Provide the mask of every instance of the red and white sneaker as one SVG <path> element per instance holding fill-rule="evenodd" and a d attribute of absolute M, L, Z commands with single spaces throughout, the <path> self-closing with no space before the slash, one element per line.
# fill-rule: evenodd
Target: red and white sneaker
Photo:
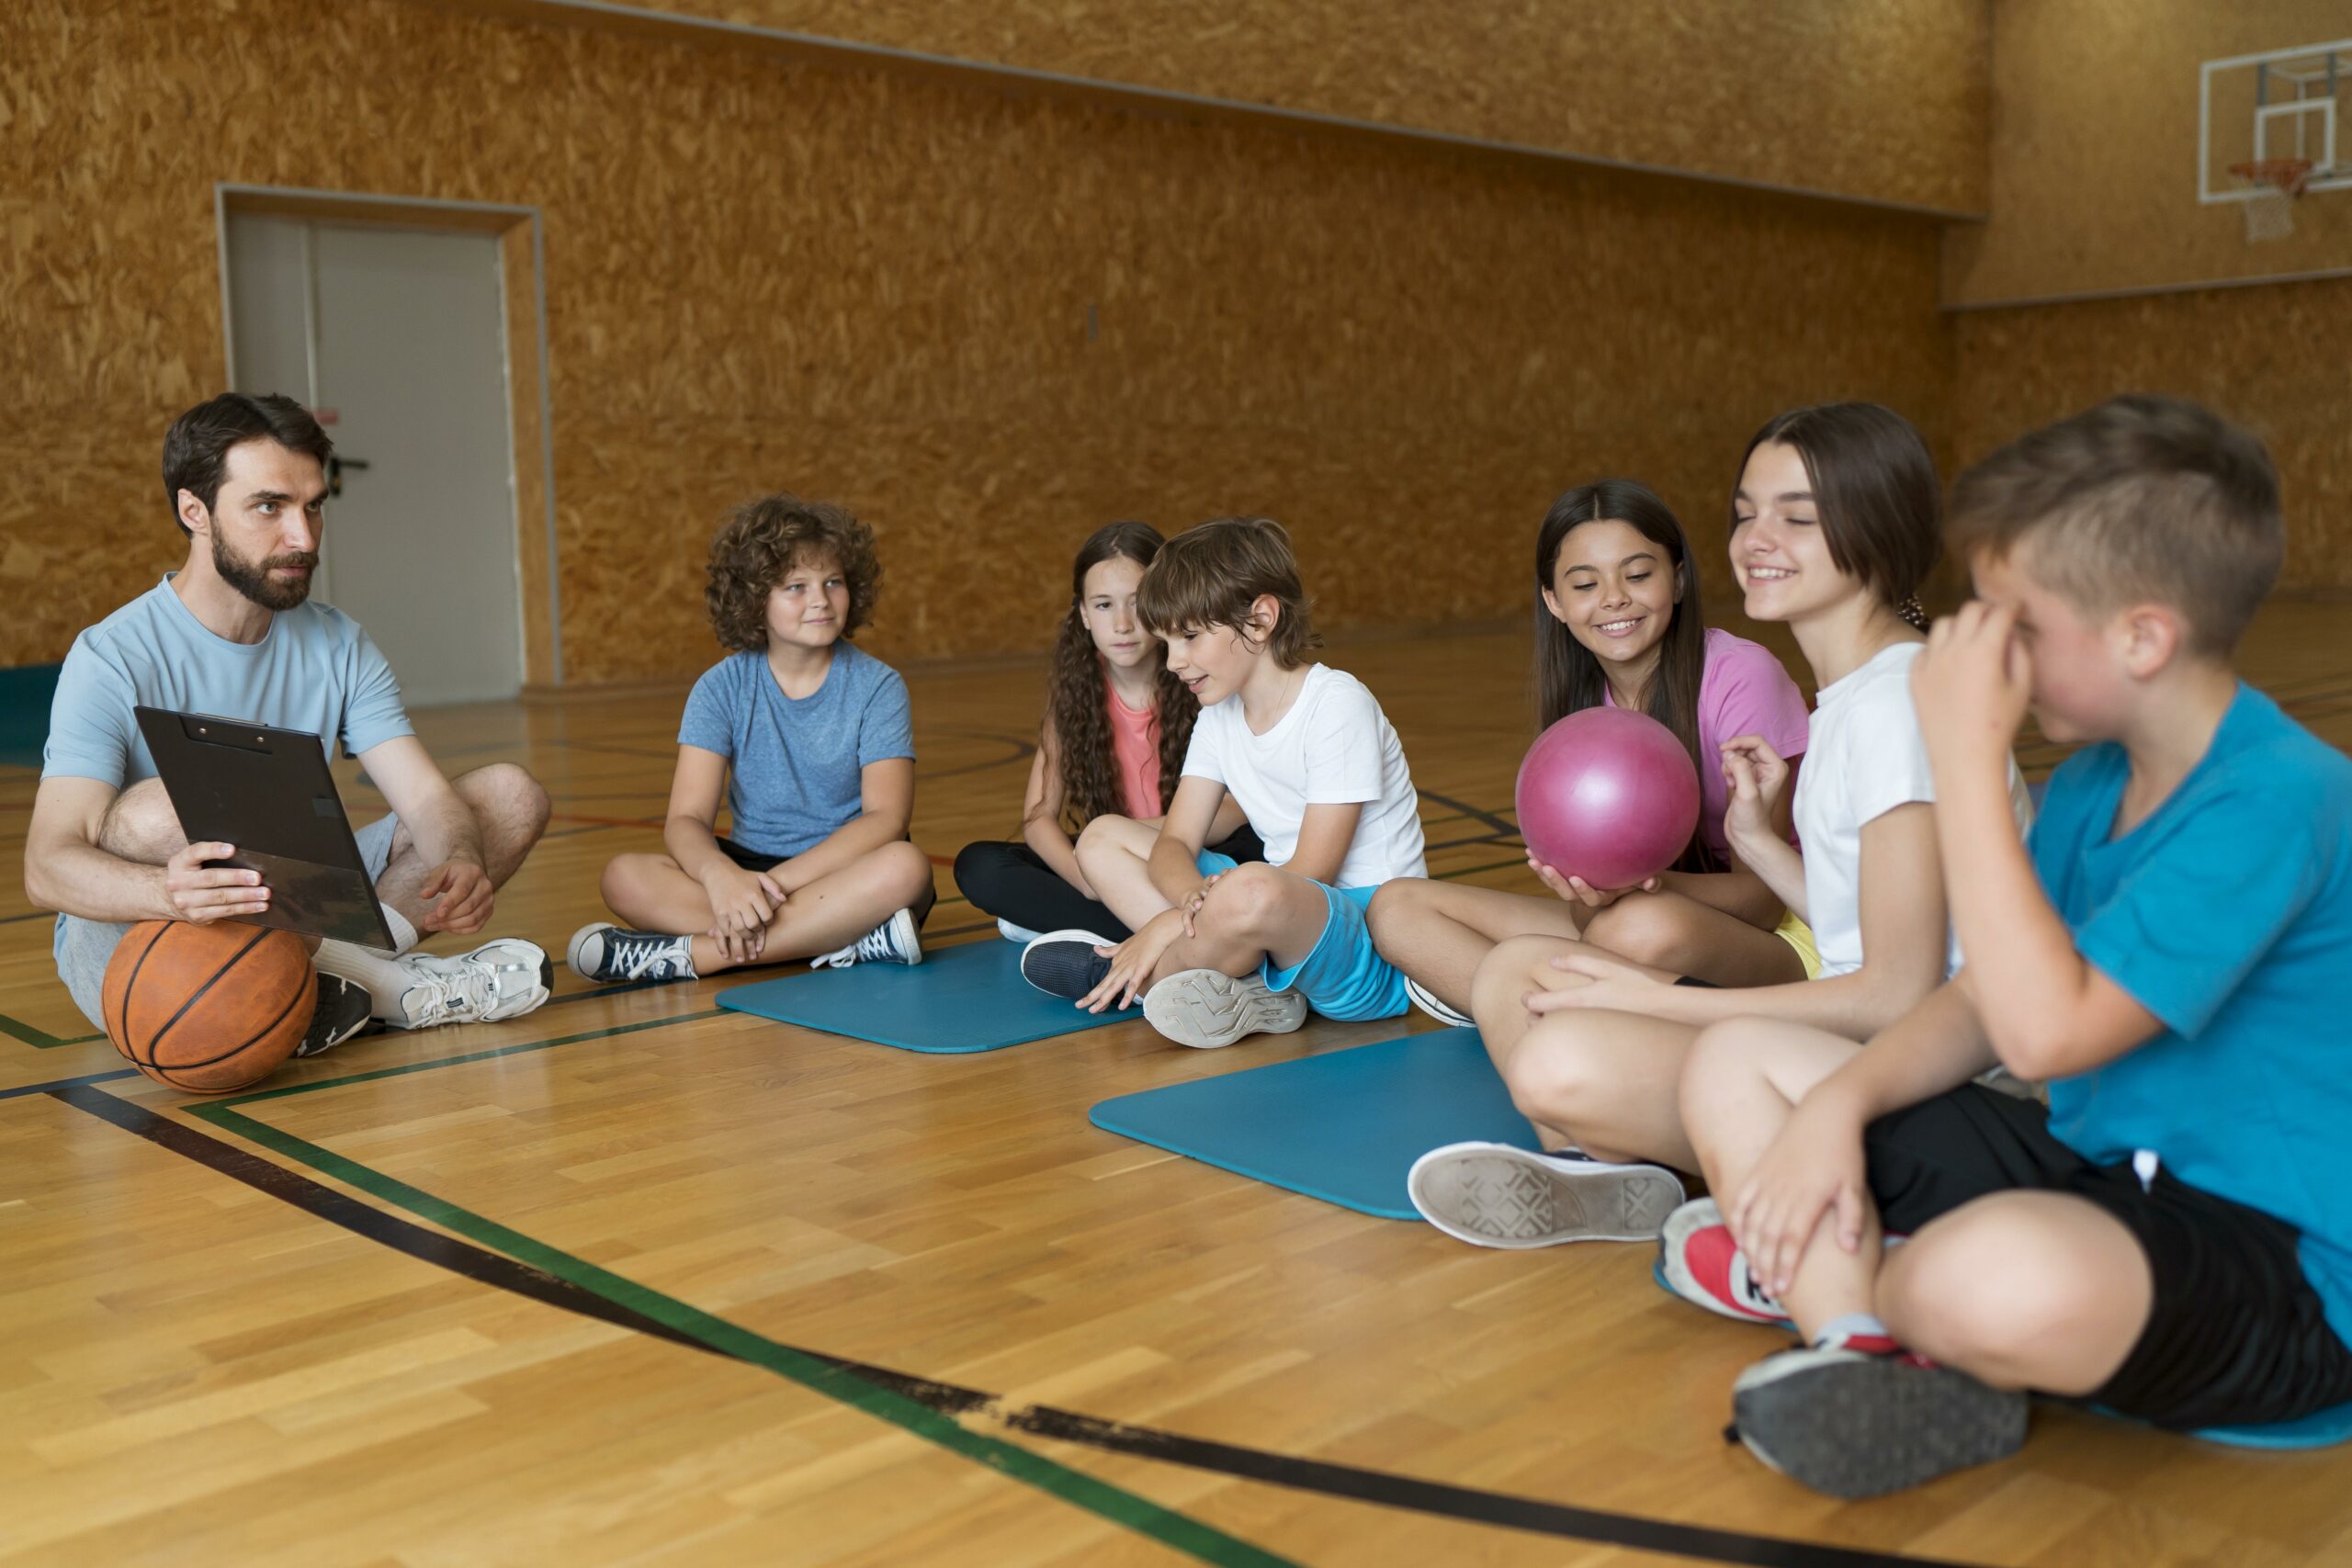
<path fill-rule="evenodd" d="M 1737 1248 L 1713 1197 L 1703 1197 L 1683 1204 L 1668 1216 L 1662 1231 L 1657 1277 L 1661 1286 L 1682 1299 L 1709 1311 L 1735 1320 L 1787 1329 L 1793 1325 L 1778 1303 L 1750 1273 L 1745 1254 Z"/>
<path fill-rule="evenodd" d="M 1819 1492 L 1849 1500 L 1874 1497 L 2013 1454 L 2024 1444 L 2029 1404 L 2023 1392 L 1997 1390 L 1963 1373 L 1905 1352 L 1884 1335 L 1853 1336 L 1770 1356 L 1744 1371 L 1735 1383 L 1733 1435 L 1765 1465 Z"/>

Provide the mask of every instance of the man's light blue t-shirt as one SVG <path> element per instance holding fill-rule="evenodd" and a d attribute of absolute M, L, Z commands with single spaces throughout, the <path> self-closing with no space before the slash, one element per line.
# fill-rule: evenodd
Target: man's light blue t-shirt
<path fill-rule="evenodd" d="M 761 650 L 736 652 L 700 676 L 687 700 L 677 740 L 726 758 L 730 765 L 726 797 L 732 822 L 727 836 L 748 850 L 782 860 L 805 852 L 861 813 L 861 769 L 875 761 L 914 757 L 910 701 L 904 681 L 895 670 L 845 642 L 835 644 L 831 667 L 817 692 L 800 700 L 785 695 Z"/>
<path fill-rule="evenodd" d="M 274 615 L 266 634 L 255 644 L 236 643 L 209 631 L 175 594 L 168 573 L 157 586 L 78 635 L 64 661 L 55 694 L 41 775 L 91 778 L 121 790 L 157 773 L 133 713 L 136 705 L 219 716 L 320 735 L 331 759 L 339 741 L 345 755 L 357 755 L 386 740 L 413 734 L 390 667 L 355 619 L 315 600 Z"/>
<path fill-rule="evenodd" d="M 2036 869 L 2084 958 L 2161 1021 L 2165 1032 L 2105 1066 L 2050 1084 L 2051 1131 L 2087 1159 L 2109 1165 L 2148 1150 L 2181 1182 L 2276 1216 L 2301 1232 L 2301 1260 L 2336 1334 L 2352 1343 L 2352 1043 L 2346 981 L 2352 974 L 2352 761 L 2286 716 L 2269 698 L 2242 684 L 2202 760 L 2154 813 L 2120 838 L 2110 836 L 2130 768 L 2121 746 L 2089 747 L 2058 769 L 2030 840 Z"/>

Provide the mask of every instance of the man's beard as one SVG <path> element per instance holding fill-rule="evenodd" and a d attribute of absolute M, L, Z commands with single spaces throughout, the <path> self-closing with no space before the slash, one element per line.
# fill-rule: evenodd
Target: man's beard
<path fill-rule="evenodd" d="M 313 551 L 269 557 L 257 564 L 235 554 L 220 530 L 213 531 L 212 562 L 220 578 L 251 602 L 276 613 L 298 607 L 307 600 L 312 579 L 310 573 L 290 581 L 275 580 L 268 575 L 272 569 L 303 566 L 314 572 L 320 557 Z"/>

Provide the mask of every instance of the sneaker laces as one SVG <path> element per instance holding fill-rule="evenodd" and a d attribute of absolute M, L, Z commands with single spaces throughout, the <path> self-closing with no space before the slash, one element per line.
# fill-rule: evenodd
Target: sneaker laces
<path fill-rule="evenodd" d="M 673 950 L 677 938 L 660 935 L 625 935 L 616 930 L 603 933 L 607 946 L 606 963 L 597 967 L 611 974 L 615 960 L 618 961 L 618 977 L 628 982 L 646 978 L 667 979 L 682 977 Z"/>
<path fill-rule="evenodd" d="M 494 976 L 485 969 L 470 968 L 457 972 L 431 972 L 424 974 L 401 996 L 401 1005 L 410 1028 L 424 1028 L 448 1021 L 473 1021 L 484 1017 L 498 1000 Z"/>
<path fill-rule="evenodd" d="M 892 931 L 896 919 L 895 914 L 854 943 L 811 960 L 811 967 L 849 967 L 860 962 L 887 961 L 897 952 Z"/>

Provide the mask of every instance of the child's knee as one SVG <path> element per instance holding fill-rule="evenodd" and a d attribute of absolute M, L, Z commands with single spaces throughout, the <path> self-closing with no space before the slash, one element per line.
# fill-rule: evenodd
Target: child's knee
<path fill-rule="evenodd" d="M 1383 884 L 1374 893 L 1365 912 L 1366 923 L 1376 947 L 1385 953 L 1393 942 L 1408 933 L 1412 927 L 1427 918 L 1427 901 L 1431 884 L 1422 878 L 1400 877 Z"/>
<path fill-rule="evenodd" d="M 2003 1363 L 2030 1353 L 2052 1333 L 2098 1314 L 2103 1287 L 2063 1240 L 2011 1203 L 1982 1200 L 1939 1220 L 1890 1253 L 1878 1282 L 1878 1313 L 1902 1344 L 1931 1359 L 1964 1369 Z"/>
<path fill-rule="evenodd" d="M 645 905 L 648 885 L 656 867 L 662 863 L 662 857 L 633 853 L 618 855 L 607 862 L 600 878 L 600 892 L 607 908 L 626 919 L 636 919 Z"/>
<path fill-rule="evenodd" d="M 1572 1133 L 1589 1111 L 1602 1086 L 1593 1055 L 1582 1049 L 1577 1020 L 1573 1014 L 1551 1017 L 1534 1026 L 1501 1066 L 1504 1081 L 1519 1113 L 1538 1123 Z"/>
<path fill-rule="evenodd" d="M 1090 874 L 1109 856 L 1127 852 L 1126 831 L 1136 826 L 1132 819 L 1114 814 L 1106 814 L 1091 819 L 1082 827 L 1074 841 L 1073 849 L 1081 865 Z"/>
<path fill-rule="evenodd" d="M 913 842 L 902 840 L 888 843 L 873 852 L 872 861 L 876 874 L 889 894 L 896 896 L 896 908 L 910 904 L 933 885 L 932 871 L 928 856 Z"/>
<path fill-rule="evenodd" d="M 1474 994 L 1482 997 L 1492 995 L 1516 1001 L 1529 990 L 1537 988 L 1537 976 L 1548 970 L 1551 958 L 1565 950 L 1560 939 L 1542 936 L 1523 936 L 1506 939 L 1489 951 L 1480 964 L 1474 978 Z"/>
<path fill-rule="evenodd" d="M 1262 947 L 1285 919 L 1289 876 L 1261 863 L 1250 863 L 1221 874 L 1208 890 L 1195 927 L 1220 939 L 1242 941 Z"/>
<path fill-rule="evenodd" d="M 1648 896 L 1636 891 L 1593 913 L 1583 927 L 1584 940 L 1635 963 L 1678 972 L 1685 971 L 1691 961 L 1692 925 L 1685 906 L 1674 898 Z"/>

